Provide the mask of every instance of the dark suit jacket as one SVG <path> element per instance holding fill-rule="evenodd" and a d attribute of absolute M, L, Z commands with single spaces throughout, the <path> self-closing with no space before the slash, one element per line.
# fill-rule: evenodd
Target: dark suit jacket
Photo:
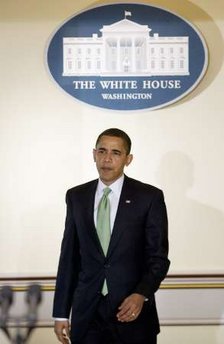
<path fill-rule="evenodd" d="M 67 212 L 65 228 L 58 270 L 55 295 L 53 317 L 68 318 L 72 308 L 71 337 L 77 340 L 81 339 L 85 333 L 97 307 L 104 279 L 106 277 L 110 300 L 114 316 L 114 320 L 122 336 L 129 344 L 136 335 L 146 340 L 151 332 L 159 333 L 159 324 L 156 309 L 154 295 L 168 270 L 169 264 L 168 258 L 167 215 L 162 191 L 156 188 L 125 176 L 111 239 L 106 258 L 103 252 L 99 241 L 94 223 L 94 199 L 98 180 L 95 180 L 68 190 L 66 197 L 67 207 Z M 119 323 L 115 317 L 118 307 L 127 296 L 133 293 L 141 293 L 150 300 L 144 304 L 141 314 L 135 321 L 127 323 Z"/>

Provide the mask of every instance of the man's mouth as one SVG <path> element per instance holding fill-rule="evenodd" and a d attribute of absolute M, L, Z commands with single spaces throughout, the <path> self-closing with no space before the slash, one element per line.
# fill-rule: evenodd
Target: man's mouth
<path fill-rule="evenodd" d="M 101 167 L 102 172 L 103 171 L 107 171 L 105 172 L 109 171 L 112 171 L 112 168 L 110 167 Z"/>

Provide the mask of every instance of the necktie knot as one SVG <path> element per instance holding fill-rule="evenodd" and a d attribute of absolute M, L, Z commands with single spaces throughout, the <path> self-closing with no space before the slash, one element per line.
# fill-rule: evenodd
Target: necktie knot
<path fill-rule="evenodd" d="M 112 190 L 108 187 L 106 187 L 105 189 L 104 187 L 103 194 L 106 198 L 107 197 L 111 191 Z"/>

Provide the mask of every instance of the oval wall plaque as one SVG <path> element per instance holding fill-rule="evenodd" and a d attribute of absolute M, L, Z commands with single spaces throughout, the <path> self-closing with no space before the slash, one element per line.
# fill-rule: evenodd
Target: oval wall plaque
<path fill-rule="evenodd" d="M 106 109 L 121 110 L 158 109 L 178 101 L 192 91 L 202 79 L 206 71 L 208 63 L 208 53 L 206 44 L 204 39 L 197 29 L 189 22 L 177 15 L 169 11 L 155 6 L 130 3 L 122 3 L 95 7 L 78 14 L 64 22 L 51 38 L 47 51 L 47 62 L 49 70 L 55 81 L 62 89 L 75 98 L 89 104 Z"/>

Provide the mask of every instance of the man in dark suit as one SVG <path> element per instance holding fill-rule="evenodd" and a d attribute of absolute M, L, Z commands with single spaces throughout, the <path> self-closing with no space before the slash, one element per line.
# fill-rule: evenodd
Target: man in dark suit
<path fill-rule="evenodd" d="M 69 190 L 66 195 L 67 213 L 56 284 L 53 315 L 55 319 L 55 332 L 59 341 L 64 344 L 68 343 L 70 338 L 72 344 L 155 344 L 159 329 L 159 325 L 154 296 L 161 282 L 166 276 L 169 266 L 168 254 L 167 215 L 162 191 L 150 185 L 139 182 L 124 175 L 124 168 L 130 164 L 133 158 L 130 153 L 131 141 L 128 135 L 120 129 L 110 128 L 99 134 L 93 154 L 99 175 L 99 179 L 80 185 Z M 103 245 L 97 231 L 97 214 L 103 193 L 106 187 L 110 188 L 108 197 L 110 210 L 109 216 L 111 235 L 107 250 L 103 252 Z M 70 333 L 68 317 L 72 309 Z M 106 284 L 106 292 L 102 289 Z"/>

